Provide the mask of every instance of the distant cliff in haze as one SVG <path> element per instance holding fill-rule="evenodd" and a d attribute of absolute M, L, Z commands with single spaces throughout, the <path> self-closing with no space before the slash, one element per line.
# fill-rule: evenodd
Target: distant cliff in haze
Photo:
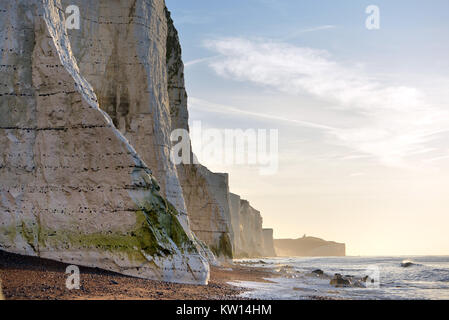
<path fill-rule="evenodd" d="M 319 238 L 313 237 L 304 237 L 296 239 L 274 239 L 274 245 L 277 256 L 346 256 L 346 247 L 344 243 L 339 243 L 331 241 L 327 241 Z"/>

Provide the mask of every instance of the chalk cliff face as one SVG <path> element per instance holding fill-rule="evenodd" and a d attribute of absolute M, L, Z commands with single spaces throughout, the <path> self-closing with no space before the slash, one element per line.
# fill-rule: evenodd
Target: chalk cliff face
<path fill-rule="evenodd" d="M 0 249 L 15 253 L 37 256 L 80 265 L 96 267 L 144 278 L 191 283 L 208 283 L 209 268 L 189 227 L 187 212 L 176 168 L 168 161 L 170 145 L 168 134 L 171 124 L 166 68 L 167 22 L 163 0 L 109 1 L 68 1 L 82 9 L 82 30 L 72 30 L 70 40 L 65 29 L 64 5 L 58 0 L 20 0 L 0 2 L 0 146 Z"/>
<path fill-rule="evenodd" d="M 171 127 L 170 107 L 167 86 L 167 68 L 166 64 L 168 29 L 164 1 L 160 0 L 117 1 L 103 0 L 92 1 L 80 0 L 62 0 L 63 6 L 78 5 L 82 19 L 81 30 L 69 30 L 69 36 L 74 54 L 81 72 L 92 86 L 98 98 L 100 107 L 110 116 L 116 128 L 122 132 L 153 172 L 161 187 L 161 192 L 176 208 L 186 221 L 187 212 L 175 165 L 169 160 L 171 147 L 170 137 Z"/>
<path fill-rule="evenodd" d="M 194 164 L 194 156 L 192 152 L 189 156 L 192 164 L 181 164 L 176 167 L 192 229 L 196 236 L 208 246 L 217 257 L 232 258 L 232 232 L 230 212 L 228 175 L 212 172 L 200 164 Z M 189 130 L 188 121 L 187 94 L 185 89 L 184 68 L 178 34 L 168 11 L 166 13 L 168 24 L 167 54 L 168 92 L 169 98 L 172 130 L 179 129 Z M 205 255 L 210 256 L 206 251 Z"/>
<path fill-rule="evenodd" d="M 263 219 L 259 212 L 252 207 L 247 200 L 242 200 L 240 196 L 232 193 L 230 195 L 230 201 L 231 215 L 234 256 L 238 258 L 271 257 L 276 256 L 274 249 L 273 238 L 273 229 L 262 229 Z"/>
<path fill-rule="evenodd" d="M 234 257 L 239 257 L 242 255 L 244 239 L 244 227 L 241 223 L 240 215 L 241 213 L 240 209 L 241 203 L 241 198 L 238 194 L 230 193 L 230 206 L 231 220 L 232 236 L 232 240 L 234 252 Z"/>
<path fill-rule="evenodd" d="M 200 242 L 191 231 L 181 184 L 175 165 L 169 160 L 171 145 L 170 136 L 172 129 L 177 128 L 188 121 L 186 94 L 184 88 L 183 65 L 180 46 L 177 33 L 169 14 L 162 1 L 127 1 L 114 3 L 108 0 L 89 2 L 85 5 L 86 0 L 63 0 L 64 5 L 74 4 L 80 7 L 83 24 L 81 30 L 69 31 L 74 54 L 79 64 L 81 71 L 92 85 L 99 99 L 101 108 L 109 114 L 115 125 L 130 142 L 151 169 L 161 186 L 161 193 L 173 204 L 180 214 L 180 220 L 186 232 L 196 239 L 197 246 L 203 255 L 213 262 L 215 258 L 207 246 Z M 186 107 L 173 114 L 171 106 L 172 101 Z"/>
<path fill-rule="evenodd" d="M 345 244 L 330 241 L 326 241 L 322 239 L 313 237 L 304 237 L 297 239 L 275 239 L 274 242 L 276 254 L 279 256 L 345 256 Z"/>
<path fill-rule="evenodd" d="M 274 247 L 274 243 L 273 234 L 274 230 L 272 229 L 263 229 L 262 232 L 263 236 L 263 240 L 264 256 L 269 257 L 275 257 L 276 255 Z"/>
<path fill-rule="evenodd" d="M 247 200 L 243 200 L 237 195 L 231 193 L 231 216 L 233 232 L 233 238 L 234 256 L 237 258 L 242 258 L 261 257 L 266 256 L 264 245 L 264 240 L 262 228 L 263 220 L 259 212 L 251 206 Z"/>
<path fill-rule="evenodd" d="M 253 208 L 247 200 L 241 200 L 241 206 L 240 210 L 241 214 L 240 218 L 243 229 L 243 253 L 245 253 L 250 257 L 255 257 L 264 256 L 263 242 L 262 229 L 263 220 L 259 211 Z"/>
<path fill-rule="evenodd" d="M 199 165 L 181 165 L 178 169 L 183 187 L 185 197 L 190 218 L 192 231 L 198 236 L 198 238 L 205 242 L 217 257 L 232 258 L 231 225 L 229 202 L 229 196 L 228 175 L 212 173 L 206 167 Z"/>

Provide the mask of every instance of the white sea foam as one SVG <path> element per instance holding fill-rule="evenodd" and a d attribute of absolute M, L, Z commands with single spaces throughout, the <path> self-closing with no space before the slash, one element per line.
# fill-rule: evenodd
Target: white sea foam
<path fill-rule="evenodd" d="M 445 256 L 435 257 L 423 257 L 370 257 L 334 257 L 300 258 L 250 259 L 236 261 L 239 263 L 250 266 L 269 269 L 274 273 L 274 277 L 270 279 L 271 283 L 249 282 L 236 281 L 229 284 L 249 289 L 241 296 L 256 299 L 309 299 L 313 297 L 325 297 L 333 299 L 449 299 L 449 257 Z M 336 288 L 330 285 L 330 280 L 335 273 L 361 278 L 369 274 L 374 266 L 379 270 L 380 286 L 368 287 L 354 287 Z M 324 276 L 319 277 L 310 273 L 317 268 L 324 271 Z M 405 260 L 413 262 L 411 266 L 405 268 L 400 265 Z"/>

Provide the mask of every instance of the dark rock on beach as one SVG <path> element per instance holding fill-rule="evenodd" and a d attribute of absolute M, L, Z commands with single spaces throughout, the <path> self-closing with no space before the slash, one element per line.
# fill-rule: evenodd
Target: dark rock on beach
<path fill-rule="evenodd" d="M 351 283 L 349 280 L 344 278 L 341 274 L 335 274 L 334 278 L 331 279 L 330 284 L 331 285 L 337 287 L 346 287 L 351 285 Z"/>
<path fill-rule="evenodd" d="M 406 261 L 401 263 L 401 267 L 407 268 L 408 267 L 414 266 L 415 265 L 414 263 L 409 261 Z"/>
<path fill-rule="evenodd" d="M 314 274 L 318 276 L 320 276 L 324 275 L 324 273 L 321 269 L 317 269 L 313 271 L 312 270 L 312 274 Z"/>

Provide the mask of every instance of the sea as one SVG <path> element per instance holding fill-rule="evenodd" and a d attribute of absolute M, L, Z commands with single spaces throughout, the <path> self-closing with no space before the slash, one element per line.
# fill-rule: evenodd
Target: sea
<path fill-rule="evenodd" d="M 234 281 L 229 284 L 248 289 L 241 295 L 246 298 L 255 299 L 292 300 L 318 298 L 330 299 L 373 300 L 434 300 L 449 299 L 449 256 L 410 256 L 408 257 L 302 257 L 235 260 L 235 263 L 245 266 L 263 268 L 273 273 L 273 277 L 266 278 L 270 283 Z M 330 281 L 337 273 L 346 278 L 359 279 L 368 275 L 370 280 L 365 282 L 355 281 L 356 285 L 351 285 L 343 287 L 335 287 L 330 285 Z M 311 272 L 318 269 L 322 270 L 324 274 L 318 275 Z"/>

